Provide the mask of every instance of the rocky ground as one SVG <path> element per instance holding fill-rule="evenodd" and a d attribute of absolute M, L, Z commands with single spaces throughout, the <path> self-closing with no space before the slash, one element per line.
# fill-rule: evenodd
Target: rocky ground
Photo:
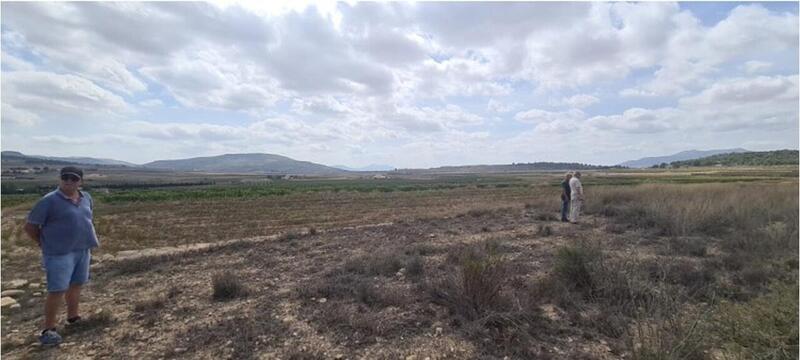
<path fill-rule="evenodd" d="M 501 257 L 515 268 L 514 286 L 525 287 L 551 272 L 556 248 L 577 238 L 602 238 L 610 244 L 623 244 L 633 238 L 623 231 L 608 232 L 604 218 L 586 217 L 580 225 L 557 222 L 554 215 L 522 207 L 511 208 L 364 226 L 247 239 L 229 242 L 105 257 L 93 265 L 93 280 L 83 291 L 83 324 L 72 328 L 59 327 L 65 342 L 57 348 L 41 348 L 34 337 L 40 327 L 44 293 L 44 280 L 7 281 L 3 284 L 2 355 L 8 359 L 43 358 L 75 359 L 92 358 L 115 358 L 157 359 L 163 358 L 368 359 L 520 358 L 520 352 L 500 336 L 477 333 L 445 306 L 433 300 L 431 288 L 450 275 L 453 251 L 470 244 L 494 242 Z M 541 297 L 529 313 L 536 328 L 527 353 L 546 358 L 581 358 L 612 359 L 621 357 L 621 344 L 591 328 L 577 327 L 573 316 Z M 230 299 L 220 300 L 214 297 L 214 277 L 229 276 L 242 290 Z"/>

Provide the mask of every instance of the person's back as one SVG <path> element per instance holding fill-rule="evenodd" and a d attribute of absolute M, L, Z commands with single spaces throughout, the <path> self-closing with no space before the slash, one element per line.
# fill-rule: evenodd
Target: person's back
<path fill-rule="evenodd" d="M 583 197 L 583 192 L 582 185 L 579 178 L 580 177 L 574 176 L 569 180 L 569 183 L 571 199 L 582 199 Z"/>
<path fill-rule="evenodd" d="M 561 211 L 561 222 L 568 222 L 568 217 L 570 206 L 571 193 L 570 180 L 572 177 L 572 173 L 567 173 L 561 183 L 562 190 L 561 197 L 562 204 Z"/>
<path fill-rule="evenodd" d="M 576 171 L 573 175 L 569 182 L 571 193 L 570 207 L 569 220 L 572 223 L 577 223 L 580 213 L 582 205 L 584 199 L 584 195 L 582 185 L 580 181 L 581 173 Z"/>

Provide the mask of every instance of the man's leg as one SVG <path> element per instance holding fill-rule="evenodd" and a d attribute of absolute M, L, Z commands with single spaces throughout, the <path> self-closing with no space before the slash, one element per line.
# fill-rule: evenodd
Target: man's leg
<path fill-rule="evenodd" d="M 48 292 L 45 303 L 45 312 L 44 329 L 52 329 L 56 327 L 57 317 L 61 304 L 64 300 L 64 292 Z"/>
<path fill-rule="evenodd" d="M 73 319 L 79 316 L 79 302 L 81 289 L 81 285 L 77 284 L 72 284 L 69 288 L 66 293 L 67 313 L 67 319 Z"/>

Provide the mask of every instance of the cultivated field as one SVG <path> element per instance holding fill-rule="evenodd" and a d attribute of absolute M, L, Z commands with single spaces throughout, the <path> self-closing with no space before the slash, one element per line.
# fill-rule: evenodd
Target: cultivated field
<path fill-rule="evenodd" d="M 798 351 L 798 176 L 796 167 L 588 172 L 584 178 L 588 212 L 579 225 L 558 222 L 560 174 L 548 173 L 421 176 L 382 180 L 359 179 L 267 180 L 256 177 L 180 178 L 184 185 L 126 187 L 117 177 L 94 185 L 96 202 L 95 221 L 102 247 L 94 253 L 93 281 L 86 287 L 82 309 L 88 321 L 76 328 L 63 329 L 66 343 L 57 349 L 42 349 L 35 345 L 43 304 L 42 288 L 28 288 L 17 298 L 22 308 L 2 311 L 2 356 L 9 358 L 103 358 L 426 359 L 508 358 L 601 359 L 795 359 Z M 24 218 L 38 194 L 3 195 L 2 220 L 2 284 L 17 278 L 43 284 L 37 250 L 22 232 Z M 136 256 L 156 248 L 170 248 L 168 252 Z"/>

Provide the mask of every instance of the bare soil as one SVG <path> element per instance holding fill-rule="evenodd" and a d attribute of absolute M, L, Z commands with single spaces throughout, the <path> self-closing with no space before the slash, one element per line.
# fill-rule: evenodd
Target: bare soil
<path fill-rule="evenodd" d="M 518 206 L 368 226 L 324 230 L 256 242 L 231 244 L 203 252 L 192 252 L 144 263 L 145 268 L 132 270 L 125 260 L 105 262 L 93 270 L 94 278 L 83 292 L 82 310 L 88 321 L 81 328 L 63 330 L 65 343 L 54 349 L 39 348 L 34 334 L 40 329 L 42 298 L 36 298 L 17 312 L 3 315 L 3 357 L 10 359 L 41 358 L 77 359 L 92 358 L 189 358 L 214 359 L 222 358 L 303 359 L 326 358 L 366 359 L 385 358 L 418 359 L 515 358 L 493 339 L 476 337 L 445 308 L 432 302 L 427 288 L 448 273 L 448 254 L 460 246 L 490 240 L 498 241 L 503 258 L 515 267 L 517 284 L 530 284 L 551 271 L 555 248 L 577 238 L 602 238 L 622 251 L 633 237 L 623 231 L 613 235 L 605 231 L 606 220 L 589 216 L 577 225 L 542 219 L 535 210 Z M 575 325 L 574 318 L 542 296 L 539 306 L 535 349 L 529 350 L 543 358 L 580 358 L 611 359 L 620 357 L 620 344 L 595 329 Z M 213 300 L 212 277 L 226 271 L 231 272 L 247 290 L 247 295 L 227 301 Z M 418 255 L 423 267 L 410 275 L 407 261 Z M 399 258 L 400 270 L 392 263 Z"/>

